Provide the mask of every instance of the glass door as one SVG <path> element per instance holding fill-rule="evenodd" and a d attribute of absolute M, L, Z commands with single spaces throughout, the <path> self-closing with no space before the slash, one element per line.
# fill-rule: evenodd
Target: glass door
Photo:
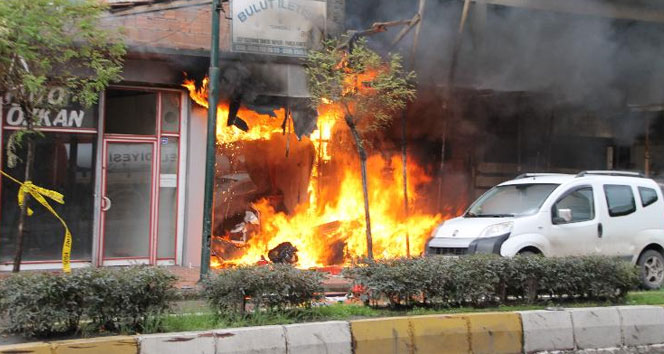
<path fill-rule="evenodd" d="M 156 142 L 152 141 L 124 139 L 106 139 L 104 143 L 104 152 L 102 202 L 102 226 L 101 259 L 103 265 L 115 265 L 149 263 L 151 258 L 154 232 L 155 170 Z"/>

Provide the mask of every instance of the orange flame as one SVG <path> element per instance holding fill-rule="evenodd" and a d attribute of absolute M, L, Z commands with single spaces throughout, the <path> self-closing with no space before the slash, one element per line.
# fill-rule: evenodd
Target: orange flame
<path fill-rule="evenodd" d="M 367 93 L 372 91 L 371 84 L 375 78 L 379 75 L 381 69 L 379 70 L 369 70 L 363 73 L 351 74 L 346 75 L 344 79 L 344 86 L 343 93 L 344 95 L 358 92 L 363 93 Z"/>
<path fill-rule="evenodd" d="M 260 231 L 252 235 L 243 248 L 241 255 L 233 259 L 219 260 L 212 257 L 212 267 L 257 263 L 260 259 L 266 259 L 268 251 L 284 242 L 291 242 L 298 250 L 298 267 L 315 267 L 348 262 L 354 258 L 365 256 L 367 251 L 363 197 L 359 163 L 355 155 L 342 151 L 332 151 L 337 130 L 344 129 L 343 113 L 338 105 L 324 104 L 319 107 L 318 128 L 304 143 L 312 142 L 316 155 L 308 188 L 309 203 L 300 205 L 289 215 L 276 211 L 267 199 L 258 201 L 253 207 L 260 213 Z M 406 234 L 410 237 L 411 254 L 416 255 L 422 252 L 433 228 L 443 220 L 457 214 L 461 210 L 449 210 L 446 215 L 432 215 L 420 210 L 411 210 L 407 218 L 403 209 L 402 164 L 399 155 L 387 158 L 376 154 L 368 159 L 369 191 L 374 257 L 378 259 L 399 257 L 407 255 Z M 277 112 L 278 118 L 262 115 L 242 107 L 237 115 L 249 123 L 250 130 L 246 132 L 218 123 L 217 138 L 218 144 L 231 144 L 238 141 L 269 139 L 273 132 L 282 132 L 281 124 L 286 113 L 283 109 Z M 417 187 L 431 181 L 423 169 L 413 162 L 408 162 L 407 169 L 409 177 L 408 192 L 411 199 L 415 201 L 424 197 L 418 193 Z M 183 85 L 189 90 L 192 100 L 207 108 L 207 78 L 198 90 L 192 80 L 186 80 Z M 366 81 L 370 81 L 377 75 L 376 71 L 358 76 L 347 82 L 349 89 L 362 90 Z M 341 168 L 336 183 L 322 180 L 322 167 L 331 164 Z M 217 108 L 219 122 L 224 122 L 228 112 L 228 104 L 222 103 Z"/>
<path fill-rule="evenodd" d="M 241 140 L 248 141 L 265 139 L 269 139 L 273 133 L 282 131 L 281 125 L 285 116 L 285 109 L 280 109 L 275 112 L 276 118 L 266 114 L 259 114 L 244 107 L 239 110 L 237 116 L 247 122 L 250 128 L 248 132 L 243 131 L 234 126 L 228 127 L 225 123 L 229 113 L 229 103 L 222 102 L 218 105 L 217 110 L 218 123 L 216 129 L 217 143 L 222 144 L 229 144 Z M 191 99 L 202 107 L 209 108 L 208 99 L 208 86 L 209 80 L 207 77 L 203 79 L 202 86 L 197 89 L 194 80 L 185 80 L 182 86 L 188 89 Z"/>
<path fill-rule="evenodd" d="M 261 216 L 262 230 L 249 241 L 244 256 L 231 261 L 235 264 L 253 264 L 271 249 L 284 242 L 290 242 L 298 249 L 299 267 L 319 267 L 334 263 L 335 258 L 341 258 L 346 262 L 354 258 L 366 256 L 367 249 L 366 245 L 365 224 L 361 179 L 357 166 L 350 166 L 345 169 L 338 196 L 333 200 L 327 200 L 321 212 L 316 213 L 304 207 L 290 215 L 275 212 L 267 201 L 261 201 L 255 205 Z M 410 246 L 413 254 L 418 255 L 424 250 L 426 242 L 433 228 L 444 219 L 442 215 L 429 215 L 419 212 L 413 212 L 406 220 L 403 210 L 403 195 L 402 191 L 401 160 L 397 155 L 385 162 L 381 156 L 373 156 L 367 161 L 369 175 L 380 174 L 391 165 L 389 176 L 370 179 L 369 184 L 374 257 L 378 259 L 393 258 L 406 255 L 406 234 L 410 235 Z M 416 176 L 409 185 L 410 196 L 417 196 L 414 186 L 427 181 L 425 174 L 416 164 L 408 164 L 409 176 Z M 335 250 L 338 245 L 341 249 Z"/>

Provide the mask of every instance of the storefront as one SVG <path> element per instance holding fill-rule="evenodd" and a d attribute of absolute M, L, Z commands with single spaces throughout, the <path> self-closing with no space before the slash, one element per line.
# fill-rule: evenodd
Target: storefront
<path fill-rule="evenodd" d="M 72 267 L 143 264 L 199 266 L 201 254 L 207 125 L 207 110 L 191 102 L 182 84 L 186 78 L 197 78 L 200 83 L 209 66 L 210 20 L 211 10 L 208 2 L 193 3 L 187 0 L 174 0 L 155 7 L 142 1 L 124 1 L 103 18 L 104 26 L 123 28 L 128 49 L 124 64 L 122 85 L 108 88 L 101 96 L 97 106 L 85 109 L 70 102 L 62 102 L 63 109 L 53 112 L 41 112 L 39 131 L 44 135 L 37 140 L 34 184 L 57 191 L 65 195 L 65 205 L 52 205 L 66 221 L 73 235 Z M 271 109 L 288 106 L 292 112 L 295 132 L 312 132 L 315 122 L 297 117 L 308 114 L 303 103 L 308 94 L 301 58 L 308 47 L 327 35 L 339 34 L 344 24 L 344 0 L 297 0 L 282 4 L 242 22 L 223 17 L 220 29 L 222 57 L 220 67 L 238 69 L 222 77 L 232 79 L 223 86 L 244 94 L 242 104 Z M 29 218 L 25 237 L 22 269 L 60 269 L 64 230 L 58 220 L 39 206 L 34 206 L 35 214 Z M 19 210 L 16 200 L 18 185 L 0 177 L 0 271 L 10 271 L 15 251 Z M 23 125 L 22 114 L 8 96 L 0 100 L 0 169 L 23 181 L 25 165 L 20 160 L 14 168 L 8 168 L 6 147 L 8 139 Z M 249 1 L 237 0 L 232 3 L 238 11 L 256 5 Z M 55 89 L 47 99 L 57 100 L 66 95 Z M 262 44 L 269 40 L 270 47 L 249 45 L 257 40 Z M 230 3 L 223 2 L 224 12 L 230 13 Z M 220 117 L 220 122 L 226 122 L 227 117 Z"/>
<path fill-rule="evenodd" d="M 60 192 L 65 196 L 65 205 L 54 205 L 55 210 L 65 219 L 73 234 L 72 267 L 141 264 L 173 265 L 181 263 L 183 246 L 186 143 L 188 98 L 182 90 L 133 87 L 112 87 L 105 92 L 96 106 L 86 109 L 67 101 L 62 110 L 40 113 L 40 132 L 44 135 L 36 140 L 36 159 L 33 182 L 37 185 Z M 34 207 L 35 214 L 29 218 L 24 244 L 22 269 L 42 269 L 59 268 L 63 238 L 63 230 L 57 219 L 41 207 Z M 3 178 L 0 187 L 0 270 L 9 270 L 14 258 L 19 210 L 16 200 L 17 185 Z M 2 104 L 2 154 L 0 165 L 3 170 L 22 181 L 26 164 L 19 160 L 14 168 L 9 168 L 6 151 L 6 143 L 23 125 L 23 113 L 20 108 L 12 104 L 11 97 L 4 97 Z M 48 97 L 57 100 L 63 92 L 55 89 Z M 19 148 L 18 157 L 25 155 Z"/>

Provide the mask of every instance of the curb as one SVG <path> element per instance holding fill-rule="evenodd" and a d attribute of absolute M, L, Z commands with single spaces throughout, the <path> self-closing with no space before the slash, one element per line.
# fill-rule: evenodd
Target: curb
<path fill-rule="evenodd" d="M 209 331 L 108 337 L 0 346 L 0 354 L 95 354 L 99 353 L 140 354 L 198 353 L 205 354 L 269 354 L 324 353 L 329 354 L 408 353 L 417 354 L 440 353 L 489 353 L 584 352 L 641 352 L 639 348 L 661 348 L 664 344 L 664 308 L 655 306 L 621 306 L 609 307 L 511 312 L 419 316 L 343 321 L 226 329 Z"/>
<path fill-rule="evenodd" d="M 41 342 L 21 344 L 14 345 L 0 346 L 0 354 L 70 354 L 99 354 L 103 353 L 124 354 L 135 354 L 139 353 L 139 347 L 135 336 L 115 336 L 111 337 L 104 337 L 84 339 L 67 340 L 50 342 Z"/>

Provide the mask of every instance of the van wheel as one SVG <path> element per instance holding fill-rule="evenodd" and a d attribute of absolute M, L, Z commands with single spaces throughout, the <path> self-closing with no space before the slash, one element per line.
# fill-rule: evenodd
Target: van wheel
<path fill-rule="evenodd" d="M 640 270 L 642 287 L 650 290 L 655 289 L 659 289 L 664 281 L 664 257 L 658 251 L 652 250 L 648 250 L 643 253 L 639 259 L 638 264 Z"/>

